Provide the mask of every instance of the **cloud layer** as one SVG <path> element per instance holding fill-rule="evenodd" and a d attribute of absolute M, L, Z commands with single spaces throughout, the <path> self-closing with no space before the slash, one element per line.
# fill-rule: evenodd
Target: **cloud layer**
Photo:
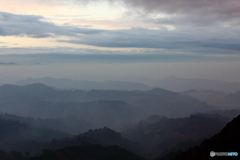
<path fill-rule="evenodd" d="M 79 27 L 69 26 L 58 26 L 53 23 L 45 21 L 44 22 L 44 17 L 40 16 L 32 15 L 18 15 L 4 12 L 0 12 L 0 35 L 3 36 L 26 36 L 34 38 L 43 38 L 59 36 L 75 36 L 79 34 L 90 34 L 102 32 L 102 30 L 94 29 L 89 29 L 84 27 L 78 26 Z"/>
<path fill-rule="evenodd" d="M 130 12 L 137 13 L 134 11 L 138 10 L 141 17 L 148 17 L 148 20 L 151 19 L 156 23 L 161 24 L 182 26 L 186 26 L 191 25 L 204 27 L 205 26 L 216 26 L 220 27 L 225 26 L 240 26 L 240 1 L 238 0 L 179 0 L 105 0 L 112 4 L 118 5 L 120 4 L 115 2 L 120 2 L 128 8 Z M 166 15 L 160 18 L 152 17 L 152 14 L 155 15 L 161 14 Z M 85 2 L 100 2 L 104 0 L 89 0 Z M 81 0 L 75 0 L 79 2 L 84 2 Z"/>
<path fill-rule="evenodd" d="M 140 21 L 154 24 L 154 28 L 144 28 L 140 26 L 126 29 L 117 29 L 113 30 L 105 29 L 99 29 L 93 26 L 91 27 L 76 25 L 58 25 L 46 20 L 47 18 L 40 15 L 23 15 L 4 12 L 0 12 L 0 36 L 16 36 L 38 38 L 46 38 L 53 37 L 59 45 L 64 43 L 73 44 L 82 44 L 97 47 L 104 47 L 112 49 L 120 48 L 157 49 L 162 49 L 159 54 L 170 52 L 175 52 L 181 54 L 195 54 L 196 56 L 205 54 L 218 55 L 239 55 L 240 47 L 240 4 L 239 0 L 202 0 L 200 1 L 192 0 L 119 0 L 107 1 L 109 0 L 74 0 L 66 1 L 62 0 L 58 1 L 54 0 L 44 1 L 35 0 L 30 3 L 39 3 L 47 5 L 65 5 L 85 5 L 89 2 L 94 3 L 108 2 L 115 7 L 119 5 L 124 6 L 128 9 L 127 16 L 133 21 Z M 68 40 L 58 39 L 62 36 L 66 36 Z M 174 28 L 169 30 L 169 27 L 163 25 L 169 25 Z"/>
<path fill-rule="evenodd" d="M 83 44 L 91 46 L 115 48 L 150 48 L 169 49 L 188 50 L 192 52 L 206 52 L 206 48 L 210 48 L 211 53 L 213 49 L 219 49 L 215 52 L 222 49 L 229 50 L 228 53 L 236 54 L 236 51 L 240 51 L 240 29 L 224 28 L 214 28 L 202 29 L 190 28 L 178 30 L 169 30 L 163 27 L 154 30 L 142 28 L 134 28 L 122 30 L 108 30 L 90 29 L 86 27 L 69 25 L 59 26 L 49 22 L 44 21 L 44 17 L 33 15 L 18 15 L 4 12 L 0 12 L 0 36 L 26 36 L 34 38 L 42 38 L 62 36 L 68 36 L 70 40 L 56 40 L 59 42 L 63 42 L 79 44 Z"/>

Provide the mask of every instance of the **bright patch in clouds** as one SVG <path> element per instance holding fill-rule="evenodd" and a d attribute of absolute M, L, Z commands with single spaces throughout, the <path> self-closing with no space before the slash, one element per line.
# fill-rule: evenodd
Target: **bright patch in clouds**
<path fill-rule="evenodd" d="M 89 21 L 94 20 L 98 21 L 102 20 L 107 20 L 116 21 L 117 19 L 121 19 L 122 15 L 126 10 L 126 9 L 120 6 L 113 6 L 106 2 L 90 2 L 89 4 L 81 3 L 77 3 L 73 1 L 32 1 L 10 0 L 2 0 L 1 3 L 0 10 L 3 12 L 9 12 L 14 14 L 33 15 L 41 15 L 45 17 L 45 19 L 50 20 L 53 22 L 61 24 L 68 23 L 79 25 L 82 20 L 87 20 Z M 84 24 L 87 25 L 92 25 L 90 24 Z"/>

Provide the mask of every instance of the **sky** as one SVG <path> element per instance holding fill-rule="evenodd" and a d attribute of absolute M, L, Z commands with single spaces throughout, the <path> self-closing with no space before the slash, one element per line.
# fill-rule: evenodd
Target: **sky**
<path fill-rule="evenodd" d="M 65 77 L 80 77 L 85 74 L 125 76 L 141 76 L 154 79 L 163 78 L 172 74 L 180 77 L 216 79 L 232 82 L 236 81 L 240 82 L 240 0 L 203 0 L 199 1 L 193 0 L 0 0 L 0 82 L 9 82 L 30 77 L 42 77 L 46 76 Z"/>

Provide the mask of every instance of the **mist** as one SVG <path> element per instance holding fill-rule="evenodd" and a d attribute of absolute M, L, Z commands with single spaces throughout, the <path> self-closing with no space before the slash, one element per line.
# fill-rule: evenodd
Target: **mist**
<path fill-rule="evenodd" d="M 99 81 L 114 80 L 129 81 L 142 82 L 150 84 L 150 79 L 161 79 L 171 75 L 174 75 L 178 77 L 189 78 L 218 79 L 217 80 L 232 82 L 240 82 L 240 69 L 239 71 L 240 64 L 236 62 L 217 62 L 219 63 L 209 62 L 202 63 L 194 62 L 174 62 L 170 63 L 164 62 L 139 62 L 117 63 L 91 62 L 77 63 L 72 63 L 34 64 L 1 65 L 0 66 L 0 75 L 1 73 L 0 82 L 3 83 L 16 83 L 14 82 L 21 79 L 32 78 L 50 77 L 59 78 L 68 78 L 76 80 L 90 80 Z"/>

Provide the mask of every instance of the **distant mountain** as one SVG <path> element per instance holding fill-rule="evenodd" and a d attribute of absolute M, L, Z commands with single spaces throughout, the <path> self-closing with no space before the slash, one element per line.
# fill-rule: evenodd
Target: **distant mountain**
<path fill-rule="evenodd" d="M 0 111 L 4 113 L 16 114 L 16 115 L 36 117 L 47 118 L 62 118 L 73 115 L 81 117 L 83 119 L 95 120 L 100 125 L 106 125 L 110 123 L 115 122 L 119 124 L 125 121 L 126 122 L 139 120 L 153 114 L 160 114 L 169 117 L 180 117 L 187 116 L 194 112 L 202 112 L 215 109 L 214 107 L 201 102 L 193 98 L 173 92 L 158 88 L 146 91 L 130 91 L 108 90 L 95 90 L 87 91 L 77 90 L 73 91 L 69 90 L 56 90 L 43 84 L 32 84 L 30 85 L 21 86 L 11 85 L 4 85 L 0 87 Z"/>
<path fill-rule="evenodd" d="M 240 108 L 240 91 L 239 91 L 235 93 L 227 94 L 222 92 L 212 91 L 203 91 L 193 90 L 190 90 L 186 91 L 180 92 L 180 94 L 192 97 L 204 102 L 205 102 L 211 105 L 218 106 L 220 110 L 221 109 L 231 109 Z"/>
<path fill-rule="evenodd" d="M 240 91 L 238 91 L 238 92 L 230 94 L 224 97 L 221 102 L 224 104 L 222 105 L 227 105 L 231 107 L 232 108 L 240 108 Z"/>
<path fill-rule="evenodd" d="M 60 91 L 53 88 L 40 83 L 35 83 L 37 84 L 32 84 L 23 86 L 19 86 L 10 84 L 7 84 L 0 86 L 0 103 L 8 102 L 13 100 L 16 101 L 20 100 L 26 102 L 26 101 L 30 102 L 36 102 L 44 100 L 52 102 L 59 102 L 74 101 L 76 100 L 73 92 L 69 90 L 67 91 Z"/>
<path fill-rule="evenodd" d="M 84 131 L 90 128 L 96 128 L 104 126 L 115 127 L 121 124 L 125 123 L 129 123 L 137 121 L 141 119 L 140 115 L 143 116 L 143 111 L 135 107 L 129 105 L 125 102 L 121 101 L 104 101 L 84 102 L 80 103 L 80 102 L 57 103 L 53 103 L 45 101 L 41 101 L 36 103 L 30 103 L 26 105 L 24 104 L 19 106 L 21 102 L 17 101 L 16 104 L 10 103 L 5 104 L 6 106 L 12 105 L 10 109 L 10 106 L 8 109 L 9 113 L 12 110 L 17 110 L 18 114 L 27 116 L 36 117 L 40 117 L 46 120 L 42 120 L 37 119 L 37 121 L 31 123 L 39 123 L 39 124 L 48 122 L 50 126 L 52 121 L 52 126 L 61 129 L 66 129 L 65 131 L 69 132 Z M 59 122 L 59 124 L 54 124 L 55 122 Z M 50 120 L 55 119 L 57 120 Z"/>
<path fill-rule="evenodd" d="M 161 153 L 168 150 L 172 148 L 183 149 L 188 149 L 190 146 L 198 144 L 203 140 L 215 134 L 221 130 L 225 126 L 229 119 L 218 115 L 211 115 L 200 114 L 196 115 L 191 115 L 190 117 L 184 118 L 170 119 L 166 117 L 162 116 L 154 115 L 149 117 L 137 124 L 129 127 L 125 127 L 121 132 L 123 136 L 133 141 L 139 142 L 143 146 L 144 146 L 147 154 L 153 158 Z"/>
<path fill-rule="evenodd" d="M 45 119 L 49 118 L 53 119 L 59 119 L 65 121 L 74 121 L 74 117 L 79 117 L 76 119 L 81 119 L 82 121 L 79 121 L 79 124 L 75 122 L 72 127 L 75 125 L 80 125 L 83 121 L 83 124 L 91 124 L 90 126 L 94 128 L 105 126 L 114 127 L 112 126 L 117 126 L 124 123 L 129 123 L 134 122 L 140 119 L 139 115 L 143 115 L 143 111 L 135 107 L 129 105 L 125 102 L 121 101 L 104 101 L 82 102 L 77 102 L 55 103 L 45 101 L 41 101 L 34 103 L 30 103 L 19 101 L 14 102 L 16 103 L 3 103 L 6 107 L 11 105 L 11 109 L 9 106 L 5 111 L 9 112 L 13 110 L 18 112 L 18 115 L 22 115 L 34 117 L 38 118 L 39 117 Z M 66 123 L 66 128 L 68 125 Z"/>
<path fill-rule="evenodd" d="M 204 114 L 217 114 L 222 116 L 227 117 L 231 119 L 232 119 L 238 116 L 239 114 L 240 116 L 240 108 L 236 109 L 226 110 L 215 110 L 204 112 Z"/>
<path fill-rule="evenodd" d="M 155 82 L 155 86 L 166 89 L 171 91 L 180 92 L 193 89 L 200 90 L 210 90 L 221 91 L 231 93 L 236 92 L 240 90 L 240 84 L 239 82 L 231 83 L 223 81 L 213 80 L 202 79 L 196 78 L 181 78 L 173 76 L 170 76 L 159 80 Z"/>
<path fill-rule="evenodd" d="M 146 91 L 114 91 L 106 90 L 108 91 L 98 90 L 92 90 L 87 92 L 81 91 L 74 91 L 78 94 L 83 96 L 80 97 L 88 101 L 92 101 L 104 99 L 107 100 L 121 100 L 126 102 L 131 105 L 143 110 L 145 115 L 160 114 L 169 117 L 178 117 L 187 116 L 196 111 L 202 112 L 202 111 L 206 110 L 210 110 L 214 107 L 201 102 L 197 100 L 190 97 L 184 96 L 177 93 L 158 88 Z"/>
<path fill-rule="evenodd" d="M 211 105 L 222 106 L 223 106 L 222 99 L 228 94 L 226 93 L 221 92 L 217 91 L 209 90 L 203 90 L 201 91 L 194 89 L 190 90 L 188 90 L 186 91 L 180 92 L 180 94 L 192 97 L 193 98 L 197 99 L 203 102 L 205 102 Z"/>
<path fill-rule="evenodd" d="M 42 83 L 46 85 L 58 88 L 65 89 L 70 89 L 89 90 L 95 89 L 102 90 L 147 90 L 151 89 L 151 87 L 144 84 L 132 82 L 114 81 L 106 81 L 102 82 L 90 81 L 83 81 L 72 80 L 64 78 L 61 79 L 46 77 L 42 78 L 29 78 L 25 80 L 21 80 L 16 82 L 15 84 L 18 85 L 25 85 L 37 83 Z"/>
<path fill-rule="evenodd" d="M 206 140 L 202 142 L 200 146 L 197 146 L 193 148 L 191 148 L 187 151 L 177 155 L 175 158 L 171 158 L 174 160 L 184 159 L 185 160 L 197 160 L 208 159 L 210 160 L 214 158 L 220 158 L 227 159 L 227 157 L 226 156 L 222 157 L 218 157 L 216 154 L 212 153 L 213 157 L 210 156 L 210 152 L 236 152 L 240 153 L 240 136 L 239 138 L 240 132 L 240 116 L 239 116 L 235 118 L 230 122 L 222 129 L 220 133 L 216 134 L 209 139 Z M 228 159 L 234 159 L 234 157 L 228 157 Z M 235 158 L 239 159 L 239 155 Z"/>

